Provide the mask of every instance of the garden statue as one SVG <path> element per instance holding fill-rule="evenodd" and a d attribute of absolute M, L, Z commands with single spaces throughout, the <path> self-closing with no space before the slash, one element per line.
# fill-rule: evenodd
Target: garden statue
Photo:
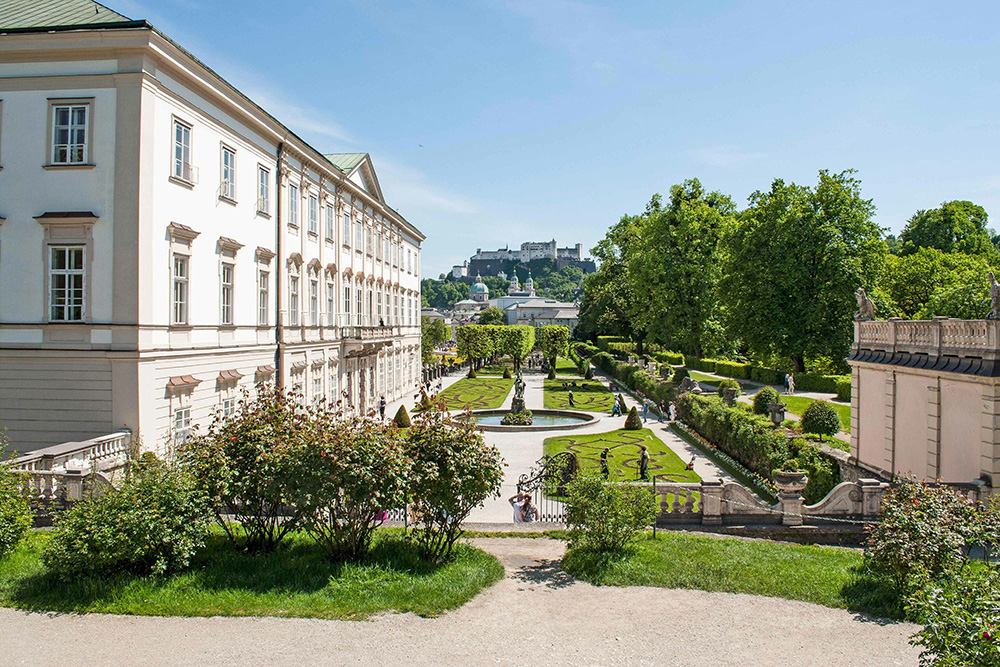
<path fill-rule="evenodd" d="M 786 406 L 783 402 L 776 401 L 768 404 L 768 409 L 772 423 L 777 428 L 784 422 Z"/>
<path fill-rule="evenodd" d="M 689 392 L 696 394 L 701 394 L 703 390 L 698 382 L 689 376 L 683 379 L 677 390 L 682 394 Z"/>
<path fill-rule="evenodd" d="M 736 398 L 738 390 L 734 387 L 723 387 L 723 399 L 726 404 L 732 407 L 736 402 Z"/>
<path fill-rule="evenodd" d="M 525 384 L 520 370 L 518 370 L 514 384 L 514 397 L 512 400 L 511 412 L 516 413 L 521 413 L 525 412 L 525 407 L 524 394 Z"/>
<path fill-rule="evenodd" d="M 992 270 L 988 275 L 989 283 L 990 305 L 990 311 L 986 319 L 1000 319 L 1000 286 Z"/>
<path fill-rule="evenodd" d="M 874 306 L 872 302 L 867 296 L 863 288 L 858 288 L 855 294 L 859 309 L 854 316 L 855 321 L 867 321 L 875 318 Z"/>

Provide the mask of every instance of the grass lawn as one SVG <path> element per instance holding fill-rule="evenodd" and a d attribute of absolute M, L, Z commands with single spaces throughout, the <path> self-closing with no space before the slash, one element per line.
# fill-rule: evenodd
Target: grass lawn
<path fill-rule="evenodd" d="M 514 379 L 505 379 L 501 377 L 478 377 L 476 378 L 464 378 L 442 391 L 437 397 L 445 402 L 445 408 L 449 410 L 463 410 L 467 406 L 475 410 L 500 408 L 513 385 Z"/>
<path fill-rule="evenodd" d="M 512 364 L 502 364 L 500 365 L 488 365 L 483 367 L 479 370 L 477 370 L 477 375 L 503 376 L 502 375 L 505 369 L 509 370 L 513 376 L 515 372 Z"/>
<path fill-rule="evenodd" d="M 544 407 L 550 409 L 578 409 L 588 411 L 610 413 L 614 400 L 614 396 L 601 381 L 593 380 L 585 380 L 574 377 L 572 378 L 558 378 L 554 380 L 545 379 L 544 384 Z M 575 408 L 570 408 L 568 398 L 568 392 L 561 387 L 564 381 L 572 383 L 576 381 L 577 387 L 570 387 L 574 396 Z"/>
<path fill-rule="evenodd" d="M 551 455 L 568 450 L 575 453 L 582 470 L 600 471 L 599 457 L 605 447 L 610 448 L 609 459 L 610 479 L 634 480 L 638 477 L 639 447 L 645 444 L 650 455 L 649 474 L 665 481 L 682 482 L 697 482 L 702 479 L 693 471 L 685 469 L 686 463 L 648 429 L 636 431 L 619 430 L 605 433 L 551 437 L 545 440 L 543 446 L 544 454 Z"/>
<path fill-rule="evenodd" d="M 799 396 L 790 396 L 782 394 L 780 400 L 787 405 L 787 412 L 800 416 L 802 415 L 807 407 L 818 399 Z M 841 424 L 841 429 L 846 432 L 850 433 L 851 409 L 851 404 L 832 401 L 823 401 L 833 406 L 839 416 Z"/>
<path fill-rule="evenodd" d="M 710 376 L 698 371 L 689 370 L 690 377 L 700 383 L 704 383 L 711 386 L 713 391 L 718 385 L 722 378 Z M 748 393 L 757 389 L 760 385 L 749 381 L 737 378 L 729 378 L 735 379 L 740 386 L 744 393 Z"/>
<path fill-rule="evenodd" d="M 40 611 L 85 612 L 144 615 L 222 616 L 273 616 L 342 619 L 362 619 L 382 611 L 413 612 L 422 616 L 434 616 L 458 607 L 504 576 L 504 568 L 495 557 L 463 543 L 456 546 L 457 559 L 443 566 L 432 566 L 419 559 L 413 546 L 404 541 L 400 530 L 379 530 L 372 554 L 362 563 L 345 565 L 331 563 L 309 537 L 296 533 L 288 546 L 272 554 L 250 556 L 239 551 L 221 536 L 215 536 L 186 572 L 159 578 L 124 574 L 63 582 L 48 574 L 39 554 L 49 535 L 33 531 L 15 552 L 0 561 L 0 605 Z"/>
<path fill-rule="evenodd" d="M 558 357 L 556 363 L 556 369 L 557 375 L 561 374 L 566 375 L 581 375 L 578 371 L 577 367 L 573 361 L 567 357 Z"/>
<path fill-rule="evenodd" d="M 865 612 L 884 617 L 902 617 L 900 602 L 887 583 L 863 578 L 858 571 L 862 563 L 862 552 L 858 550 L 709 537 L 679 532 L 668 532 L 657 535 L 644 534 L 628 552 L 619 557 L 598 556 L 580 549 L 570 549 L 563 560 L 563 567 L 572 575 L 599 585 L 680 588 L 770 596 Z"/>

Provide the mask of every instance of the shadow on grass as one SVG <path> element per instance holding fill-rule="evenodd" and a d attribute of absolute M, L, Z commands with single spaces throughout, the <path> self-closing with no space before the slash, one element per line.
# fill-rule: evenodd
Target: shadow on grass
<path fill-rule="evenodd" d="M 557 560 L 545 559 L 534 565 L 520 567 L 510 576 L 517 581 L 532 585 L 540 585 L 546 588 L 555 590 L 565 588 L 575 583 L 576 579 L 563 570 L 561 561 Z"/>
<path fill-rule="evenodd" d="M 852 568 L 852 579 L 842 587 L 840 594 L 849 610 L 855 612 L 857 620 L 882 625 L 891 625 L 906 618 L 902 600 L 893 583 L 888 577 L 876 575 L 863 566 Z"/>

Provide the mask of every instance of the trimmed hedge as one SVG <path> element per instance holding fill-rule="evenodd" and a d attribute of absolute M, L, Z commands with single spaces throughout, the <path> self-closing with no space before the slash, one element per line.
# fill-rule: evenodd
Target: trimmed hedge
<path fill-rule="evenodd" d="M 683 354 L 676 352 L 666 351 L 664 352 L 656 352 L 651 355 L 656 361 L 674 366 L 679 365 L 685 365 L 685 358 Z"/>
<path fill-rule="evenodd" d="M 794 377 L 796 390 L 829 393 L 837 393 L 837 381 L 844 379 L 850 380 L 850 376 L 834 375 L 827 375 L 815 373 L 796 373 Z"/>
<path fill-rule="evenodd" d="M 715 373 L 717 360 L 708 358 L 701 358 L 690 356 L 685 356 L 685 365 L 690 369 L 710 373 Z"/>
<path fill-rule="evenodd" d="M 711 443 L 754 472 L 770 479 L 774 470 L 782 469 L 789 464 L 808 473 L 809 479 L 804 495 L 807 503 L 815 503 L 824 497 L 839 482 L 839 469 L 831 457 L 826 455 L 816 446 L 802 438 L 790 439 L 774 429 L 767 418 L 752 413 L 748 407 L 740 404 L 730 407 L 719 400 L 687 393 L 677 400 L 679 419 L 696 431 Z"/>
<path fill-rule="evenodd" d="M 583 358 L 588 358 L 599 352 L 599 349 L 585 342 L 578 342 L 573 345 L 573 347 L 578 355 Z"/>
<path fill-rule="evenodd" d="M 769 385 L 783 385 L 786 373 L 776 369 L 754 366 L 750 368 L 750 379 L 754 381 Z"/>
<path fill-rule="evenodd" d="M 717 360 L 715 364 L 715 374 L 742 379 L 750 379 L 750 364 L 723 360 Z"/>
<path fill-rule="evenodd" d="M 848 375 L 845 379 L 840 379 L 835 383 L 837 396 L 839 400 L 846 401 L 850 401 L 851 397 L 851 381 Z"/>
<path fill-rule="evenodd" d="M 746 379 L 768 385 L 782 385 L 787 371 L 726 360 L 707 360 L 688 357 L 686 365 L 690 368 L 706 372 L 713 372 L 719 375 L 742 379 Z M 802 372 L 794 375 L 796 390 L 826 393 L 836 393 L 844 400 L 850 400 L 850 375 L 828 375 L 817 373 Z M 846 389 L 838 390 L 838 384 L 846 380 L 847 384 Z"/>
<path fill-rule="evenodd" d="M 672 400 L 674 385 L 670 382 L 654 377 L 640 368 L 615 359 L 606 352 L 599 352 L 591 357 L 590 361 L 595 365 L 624 384 L 628 388 L 656 401 L 668 401 Z"/>

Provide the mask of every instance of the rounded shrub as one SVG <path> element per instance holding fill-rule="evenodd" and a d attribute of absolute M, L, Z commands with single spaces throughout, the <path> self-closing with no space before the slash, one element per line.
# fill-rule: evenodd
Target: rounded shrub
<path fill-rule="evenodd" d="M 203 547 L 208 534 L 210 514 L 207 498 L 190 476 L 176 467 L 140 464 L 134 467 L 120 487 L 93 498 L 80 501 L 63 515 L 42 555 L 43 561 L 52 572 L 64 579 L 126 571 L 141 575 L 159 575 L 186 567 L 194 553 Z"/>
<path fill-rule="evenodd" d="M 834 436 L 840 429 L 840 421 L 838 413 L 831 405 L 823 401 L 815 401 L 807 407 L 802 416 L 801 424 L 804 433 L 813 433 L 819 435 L 821 442 L 823 435 Z"/>
<path fill-rule="evenodd" d="M 765 386 L 758 391 L 754 396 L 753 401 L 753 413 L 765 415 L 769 414 L 768 404 L 776 402 L 780 399 L 780 395 L 773 387 Z"/>
<path fill-rule="evenodd" d="M 411 423 L 410 417 L 404 405 L 401 405 L 393 419 L 393 423 L 399 428 L 410 428 L 412 424 Z"/>
<path fill-rule="evenodd" d="M 511 371 L 510 368 L 506 367 L 505 366 L 502 376 L 505 379 L 511 379 L 512 377 Z"/>
<path fill-rule="evenodd" d="M 32 512 L 21 488 L 22 476 L 5 465 L 0 465 L 0 559 L 12 552 L 31 526 L 33 521 Z"/>
<path fill-rule="evenodd" d="M 724 390 L 727 388 L 732 388 L 736 390 L 736 396 L 740 396 L 741 390 L 739 383 L 735 380 L 729 378 L 725 378 L 718 383 L 717 392 L 720 397 L 724 395 Z"/>
<path fill-rule="evenodd" d="M 642 530 L 655 522 L 659 509 L 658 500 L 650 487 L 630 484 L 608 483 L 602 478 L 588 475 L 578 475 L 569 486 L 566 521 L 570 531 L 570 542 L 573 549 L 601 553 L 612 553 L 621 551 Z"/>
<path fill-rule="evenodd" d="M 642 421 L 635 406 L 633 406 L 629 412 L 624 425 L 624 430 L 640 430 L 643 428 Z"/>

